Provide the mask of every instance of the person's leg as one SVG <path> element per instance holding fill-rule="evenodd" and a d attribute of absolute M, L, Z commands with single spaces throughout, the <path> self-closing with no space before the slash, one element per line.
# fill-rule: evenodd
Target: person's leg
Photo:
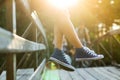
<path fill-rule="evenodd" d="M 63 35 L 56 26 L 55 28 L 54 26 L 54 47 L 57 48 L 61 50 L 62 48 L 63 36 Z"/>
<path fill-rule="evenodd" d="M 63 19 L 63 21 L 56 22 L 55 27 L 59 30 L 56 32 L 60 32 L 60 33 L 65 35 L 65 36 L 72 45 L 76 48 L 82 48 L 83 46 L 80 41 L 76 32 L 72 23 L 69 19 L 70 18 L 67 18 Z M 57 42 L 56 45 L 59 45 Z M 56 34 L 55 33 L 55 35 L 56 35 Z M 58 38 L 59 40 L 59 37 Z"/>
<path fill-rule="evenodd" d="M 62 46 L 63 40 L 63 35 L 58 28 L 59 27 L 54 27 L 54 43 L 53 41 L 54 45 L 54 51 L 50 58 L 50 60 L 51 60 L 61 65 L 63 69 L 67 70 L 68 71 L 74 71 L 75 69 L 71 64 L 71 59 L 66 55 L 62 49 L 63 45 Z M 68 58 L 69 58 L 69 59 L 68 60 Z"/>
<path fill-rule="evenodd" d="M 77 34 L 72 23 L 70 19 L 63 14 L 63 16 L 61 17 L 58 16 L 58 19 L 56 19 L 54 29 L 55 27 L 54 31 L 55 29 L 54 33 L 55 31 L 54 35 L 55 39 L 54 46 L 55 44 L 55 49 L 51 57 L 50 56 L 50 60 L 52 60 L 62 65 L 68 69 L 70 70 L 74 70 L 74 69 L 73 65 L 72 67 L 68 60 L 64 53 L 61 49 L 62 49 L 62 43 L 63 35 L 67 38 L 72 45 L 76 48 L 76 50 L 75 54 L 76 60 L 83 60 L 96 59 L 100 59 L 104 57 L 100 55 L 98 55 L 93 51 L 88 48 L 84 47 L 79 39 Z"/>
<path fill-rule="evenodd" d="M 95 59 L 100 59 L 104 57 L 103 55 L 97 55 L 94 51 L 89 49 L 89 48 L 83 46 L 79 38 L 78 37 L 78 36 L 70 19 L 71 18 L 69 18 L 65 16 L 62 17 L 58 19 L 60 20 L 57 20 L 55 26 L 58 30 L 59 33 L 60 31 L 60 33 L 65 35 L 65 36 L 69 41 L 76 49 L 75 56 L 77 61 L 84 60 L 95 60 L 93 59 L 97 60 Z M 56 48 L 58 44 L 59 43 L 56 43 Z M 60 38 L 58 37 L 57 37 L 58 39 Z"/>

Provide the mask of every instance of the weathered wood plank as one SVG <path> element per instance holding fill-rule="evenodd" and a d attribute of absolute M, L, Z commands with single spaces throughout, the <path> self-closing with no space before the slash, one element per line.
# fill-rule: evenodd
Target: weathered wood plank
<path fill-rule="evenodd" d="M 3 71 L 0 76 L 0 80 L 6 80 L 6 71 Z"/>
<path fill-rule="evenodd" d="M 85 71 L 95 78 L 95 79 L 100 80 L 109 80 L 109 78 L 108 78 L 105 76 L 104 76 L 102 72 L 98 70 L 99 71 L 93 70 L 98 68 L 85 68 Z"/>
<path fill-rule="evenodd" d="M 108 75 L 110 79 L 114 80 L 119 80 L 120 78 L 120 77 L 112 73 L 107 71 L 107 70 L 102 67 L 101 67 L 97 69 L 103 72 L 103 74 Z M 112 78 L 113 78 L 114 79 L 112 79 Z"/>
<path fill-rule="evenodd" d="M 43 63 L 45 63 L 45 58 L 42 63 L 36 70 L 34 73 L 34 69 L 18 69 L 16 73 L 17 73 L 16 76 L 17 80 L 41 80 L 36 78 L 41 78 L 41 73 L 44 67 L 44 64 Z M 6 71 L 3 71 L 0 77 L 0 80 L 6 80 Z M 36 73 L 36 74 L 35 75 L 35 73 Z"/>
<path fill-rule="evenodd" d="M 46 49 L 45 45 L 44 44 L 40 44 L 39 42 L 39 44 L 25 39 L 14 34 L 12 34 L 12 33 L 1 28 L 0 29 L 0 53 L 5 53 L 10 52 L 11 53 L 16 52 L 14 53 L 25 52 L 29 52 L 41 50 Z"/>
<path fill-rule="evenodd" d="M 72 78 L 72 80 L 84 80 L 83 76 L 80 75 L 76 69 L 74 72 L 69 72 L 69 73 Z"/>
<path fill-rule="evenodd" d="M 38 65 L 38 67 L 29 79 L 30 80 L 40 80 L 42 75 L 42 72 L 45 66 L 46 60 L 45 58 L 40 65 L 39 67 Z"/>
<path fill-rule="evenodd" d="M 60 78 L 60 80 L 72 80 L 72 78 L 69 73 L 69 72 L 64 70 L 60 70 L 59 72 Z"/>
<path fill-rule="evenodd" d="M 30 76 L 34 73 L 34 69 L 30 68 L 31 69 L 18 69 L 17 71 L 17 75 L 16 73 L 17 77 L 16 75 L 17 79 L 18 80 L 28 80 Z M 0 77 L 0 80 L 6 80 L 6 71 L 3 71 Z"/>
<path fill-rule="evenodd" d="M 111 77 L 112 73 L 111 75 L 111 72 L 110 72 L 103 67 L 103 70 L 107 72 L 100 71 L 102 70 L 100 68 L 102 67 L 96 67 L 92 68 L 80 68 L 75 70 L 77 71 L 71 72 L 63 70 L 59 70 L 60 80 L 120 80 L 120 75 L 119 78 L 119 79 L 115 77 L 112 76 L 112 79 Z M 53 75 L 50 76 L 54 79 Z M 45 79 L 48 80 L 50 79 Z"/>
<path fill-rule="evenodd" d="M 110 78 L 111 75 L 108 75 L 103 72 L 104 71 L 99 70 L 99 68 L 93 68 L 93 70 L 95 70 L 97 74 L 99 74 L 103 80 L 116 80 L 114 78 Z M 100 78 L 99 77 L 99 79 L 100 79 Z"/>
<path fill-rule="evenodd" d="M 105 67 L 104 69 L 108 70 L 107 71 L 117 75 L 120 77 L 120 69 L 119 71 L 120 68 L 110 67 Z"/>
<path fill-rule="evenodd" d="M 80 68 L 82 69 L 77 69 L 77 71 L 83 78 L 85 80 L 89 79 L 90 80 L 96 80 L 94 77 L 84 70 L 84 68 Z"/>
<path fill-rule="evenodd" d="M 95 67 L 93 68 L 81 68 L 75 69 L 77 70 L 73 72 L 69 72 L 64 70 L 46 70 L 47 72 L 43 75 L 47 78 L 42 79 L 45 80 L 118 80 L 120 79 L 119 68 L 111 67 Z M 30 80 L 28 79 L 32 74 L 33 73 L 34 73 L 33 69 L 19 69 L 21 70 L 17 70 L 17 80 Z M 1 74 L 0 79 L 1 80 L 6 80 L 6 71 L 5 71 Z M 114 75 L 119 76 L 117 78 L 111 75 Z M 41 77 L 41 75 L 39 72 L 39 76 Z M 35 77 L 33 80 L 37 80 Z M 82 78 L 84 79 L 81 79 Z"/>
<path fill-rule="evenodd" d="M 18 70 L 17 71 L 17 80 L 28 80 L 33 73 L 34 73 L 34 69 L 20 69 Z"/>

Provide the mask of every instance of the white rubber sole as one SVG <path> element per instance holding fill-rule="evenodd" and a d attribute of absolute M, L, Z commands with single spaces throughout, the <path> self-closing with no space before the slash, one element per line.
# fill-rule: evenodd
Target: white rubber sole
<path fill-rule="evenodd" d="M 87 58 L 77 58 L 74 60 L 79 61 L 92 60 L 98 60 L 104 58 L 104 56 L 102 55 L 97 56 L 99 57 Z"/>
<path fill-rule="evenodd" d="M 70 71 L 75 71 L 75 68 L 71 65 L 65 63 L 55 58 L 51 57 L 50 56 L 50 60 L 55 62 L 61 65 L 67 69 L 63 69 L 65 70 Z"/>

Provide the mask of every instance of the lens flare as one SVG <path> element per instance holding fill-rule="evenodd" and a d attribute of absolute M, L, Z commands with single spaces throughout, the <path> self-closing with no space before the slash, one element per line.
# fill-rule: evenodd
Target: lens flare
<path fill-rule="evenodd" d="M 77 4 L 77 0 L 48 0 L 50 4 L 51 4 L 56 7 L 61 8 L 68 8 L 76 4 Z"/>

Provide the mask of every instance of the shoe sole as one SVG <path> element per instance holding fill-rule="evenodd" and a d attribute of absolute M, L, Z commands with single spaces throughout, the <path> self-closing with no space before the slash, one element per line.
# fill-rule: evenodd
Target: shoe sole
<path fill-rule="evenodd" d="M 55 58 L 51 57 L 50 58 L 49 60 L 53 61 L 60 65 L 62 69 L 69 71 L 75 71 L 75 68 L 71 65 L 69 65 Z"/>
<path fill-rule="evenodd" d="M 74 60 L 79 61 L 92 60 L 98 60 L 104 58 L 104 56 L 100 57 L 96 57 L 92 58 L 77 58 Z"/>

